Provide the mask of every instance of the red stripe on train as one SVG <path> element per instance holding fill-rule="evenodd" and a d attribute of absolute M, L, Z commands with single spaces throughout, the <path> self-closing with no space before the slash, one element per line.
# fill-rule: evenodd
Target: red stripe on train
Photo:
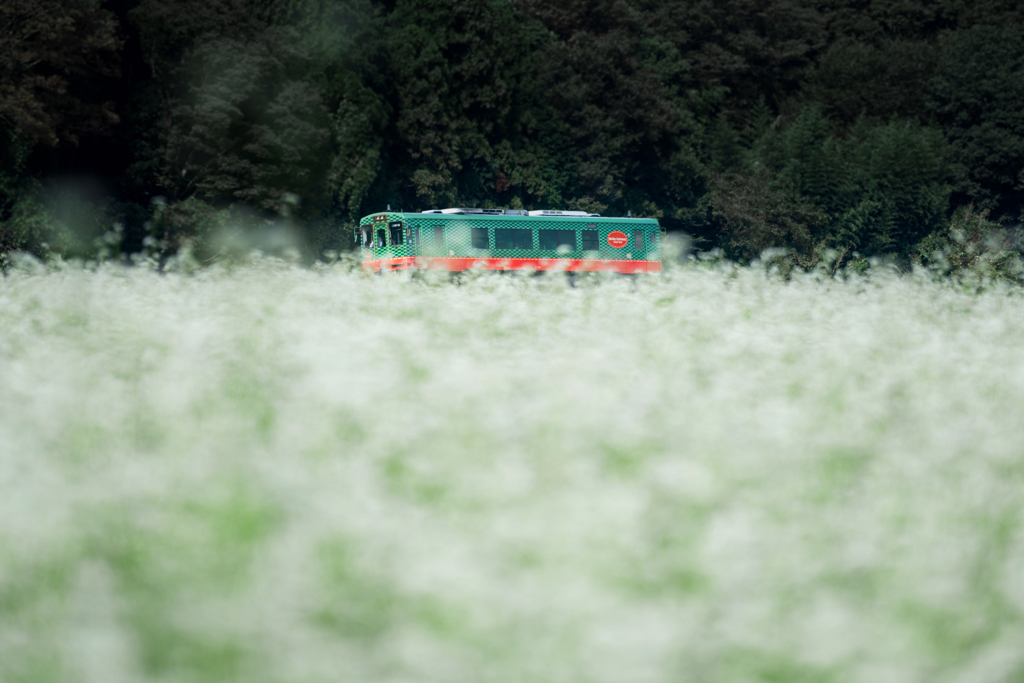
<path fill-rule="evenodd" d="M 376 272 L 382 269 L 396 271 L 411 268 L 441 270 L 456 272 L 475 268 L 490 270 L 516 270 L 580 272 L 613 271 L 626 274 L 660 272 L 662 265 L 660 261 L 626 260 L 537 258 L 492 258 L 432 257 L 399 257 L 388 259 L 381 259 L 362 261 L 363 270 Z"/>

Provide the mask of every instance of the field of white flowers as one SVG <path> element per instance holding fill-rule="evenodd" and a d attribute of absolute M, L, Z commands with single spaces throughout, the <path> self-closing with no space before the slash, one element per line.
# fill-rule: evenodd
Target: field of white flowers
<path fill-rule="evenodd" d="M 0 680 L 7 682 L 545 682 L 1020 682 L 1024 671 L 1024 292 L 996 287 L 978 293 L 883 271 L 846 281 L 804 274 L 787 282 L 758 270 L 692 266 L 637 280 L 594 278 L 569 289 L 562 278 L 470 277 L 461 283 L 363 275 L 344 267 L 306 269 L 267 258 L 246 266 L 161 275 L 142 268 L 14 270 L 0 280 Z"/>

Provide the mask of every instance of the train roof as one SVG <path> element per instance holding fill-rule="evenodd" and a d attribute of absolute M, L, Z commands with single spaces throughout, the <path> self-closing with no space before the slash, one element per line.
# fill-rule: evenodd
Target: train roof
<path fill-rule="evenodd" d="M 600 217 L 600 215 L 579 211 L 545 210 L 536 210 L 532 211 L 511 209 L 453 208 L 437 210 L 429 210 L 421 212 L 428 214 L 480 215 L 506 215 L 544 217 Z"/>
<path fill-rule="evenodd" d="M 575 219 L 591 219 L 621 221 L 632 221 L 657 222 L 652 218 L 643 218 L 628 216 L 624 217 L 602 216 L 598 214 L 572 210 L 534 210 L 463 208 L 438 209 L 412 213 L 406 212 L 383 212 L 373 215 L 381 215 L 387 213 L 400 214 L 406 216 L 423 216 L 430 215 L 434 217 L 454 218 L 462 216 L 470 216 L 474 218 L 499 217 Z"/>

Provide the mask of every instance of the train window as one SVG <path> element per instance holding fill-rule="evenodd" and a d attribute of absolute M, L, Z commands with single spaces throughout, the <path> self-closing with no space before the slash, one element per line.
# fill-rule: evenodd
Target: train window
<path fill-rule="evenodd" d="M 556 250 L 561 247 L 566 247 L 571 251 L 575 251 L 577 247 L 576 242 L 576 232 L 573 230 L 540 230 L 540 249 L 551 250 Z"/>
<path fill-rule="evenodd" d="M 582 249 L 586 251 L 597 251 L 599 248 L 598 233 L 597 229 L 585 229 L 581 231 L 582 241 Z"/>
<path fill-rule="evenodd" d="M 443 228 L 442 226 L 435 226 L 433 231 L 434 233 L 434 243 L 437 248 L 443 248 L 444 245 Z"/>
<path fill-rule="evenodd" d="M 472 247 L 476 249 L 488 249 L 489 245 L 488 230 L 485 228 L 471 228 L 471 237 Z"/>
<path fill-rule="evenodd" d="M 542 229 L 539 233 L 539 248 L 542 250 L 553 250 L 557 249 L 558 242 L 557 235 L 557 231 L 553 230 L 546 230 Z"/>
<path fill-rule="evenodd" d="M 495 229 L 495 249 L 515 249 L 515 243 L 514 236 L 515 230 L 511 229 Z"/>
<path fill-rule="evenodd" d="M 371 226 L 362 226 L 360 230 L 361 234 L 361 246 L 367 248 L 372 247 L 371 240 Z"/>
<path fill-rule="evenodd" d="M 394 222 L 389 223 L 390 241 L 391 245 L 394 246 L 402 245 L 404 242 L 404 232 L 402 222 Z"/>
<path fill-rule="evenodd" d="M 515 229 L 504 228 L 500 229 L 495 229 L 495 249 L 533 249 L 533 231 L 530 229 Z"/>
<path fill-rule="evenodd" d="M 641 230 L 634 230 L 634 248 L 638 251 L 643 250 L 644 246 L 644 238 L 643 240 L 644 232 Z"/>
<path fill-rule="evenodd" d="M 382 248 L 386 246 L 386 232 L 384 228 L 380 228 L 376 230 L 377 240 L 377 247 Z"/>
<path fill-rule="evenodd" d="M 420 245 L 420 232 L 418 228 L 408 228 L 408 237 L 409 243 L 417 247 Z"/>

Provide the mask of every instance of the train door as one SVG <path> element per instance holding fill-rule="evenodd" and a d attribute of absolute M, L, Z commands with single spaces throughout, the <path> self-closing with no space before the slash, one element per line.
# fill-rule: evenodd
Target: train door
<path fill-rule="evenodd" d="M 420 228 L 416 227 L 406 227 L 406 240 L 410 255 L 421 255 L 421 243 Z"/>
<path fill-rule="evenodd" d="M 421 254 L 434 257 L 438 257 L 447 255 L 445 243 L 444 227 L 440 224 L 428 224 L 420 229 L 418 246 Z"/>
<path fill-rule="evenodd" d="M 442 256 L 453 256 L 454 252 L 448 243 L 448 237 L 443 225 L 437 225 L 433 228 L 434 234 L 434 244 L 438 254 Z"/>
<path fill-rule="evenodd" d="M 638 229 L 633 232 L 634 237 L 633 254 L 633 259 L 645 259 L 646 249 L 645 251 L 644 230 Z"/>

